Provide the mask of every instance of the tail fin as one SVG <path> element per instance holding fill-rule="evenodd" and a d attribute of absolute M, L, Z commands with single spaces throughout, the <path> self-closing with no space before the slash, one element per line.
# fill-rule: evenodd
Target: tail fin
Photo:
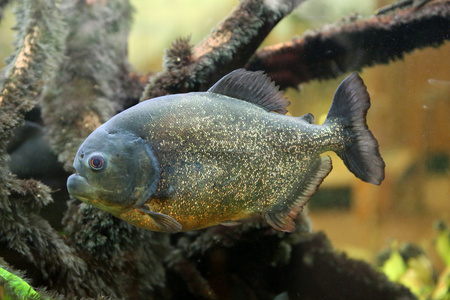
<path fill-rule="evenodd" d="M 336 152 L 343 161 L 349 170 L 357 177 L 366 182 L 379 185 L 384 178 L 384 174 L 385 164 L 379 152 L 378 143 L 366 124 L 366 118 L 367 112 L 370 106 L 370 98 L 363 81 L 357 73 L 353 73 L 344 80 L 339 86 L 335 94 L 331 107 L 324 125 L 344 125 L 345 135 L 346 135 L 344 149 Z"/>

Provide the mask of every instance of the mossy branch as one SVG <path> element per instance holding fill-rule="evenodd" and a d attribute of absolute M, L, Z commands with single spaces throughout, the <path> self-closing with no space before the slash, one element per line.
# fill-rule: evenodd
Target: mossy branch
<path fill-rule="evenodd" d="M 67 5 L 63 8 L 70 30 L 66 42 L 65 58 L 59 66 L 55 80 L 48 84 L 42 103 L 42 112 L 44 121 L 47 128 L 50 145 L 54 152 L 58 154 L 60 162 L 64 164 L 66 170 L 72 170 L 72 164 L 76 151 L 83 140 L 96 128 L 115 114 L 120 107 L 120 103 L 128 96 L 129 89 L 124 88 L 128 82 L 129 66 L 127 60 L 127 40 L 131 19 L 132 8 L 128 1 L 122 0 L 114 1 L 81 1 L 74 5 Z"/>
<path fill-rule="evenodd" d="M 167 52 L 164 64 L 165 70 L 152 76 L 141 98 L 143 100 L 163 95 L 204 89 L 232 70 L 243 66 L 277 23 L 299 5 L 303 0 L 272 1 L 242 0 L 229 16 L 212 31 L 210 35 L 192 49 L 189 43 L 189 39 L 181 39 L 174 42 L 173 49 Z"/>
<path fill-rule="evenodd" d="M 380 64 L 386 64 L 393 60 L 402 58 L 404 54 L 414 50 L 432 46 L 436 47 L 450 39 L 450 0 L 436 0 L 419 7 L 410 7 L 392 12 L 388 14 L 369 17 L 365 19 L 352 19 L 312 32 L 306 34 L 289 42 L 269 46 L 257 51 L 245 67 L 251 70 L 263 70 L 283 88 L 290 87 L 296 87 L 300 84 L 315 79 L 330 79 L 351 71 L 358 71 L 365 67 Z"/>
<path fill-rule="evenodd" d="M 204 90 L 211 86 L 217 79 L 231 70 L 242 67 L 252 70 L 263 70 L 282 88 L 292 87 L 296 88 L 298 84 L 315 79 L 327 79 L 334 78 L 346 72 L 357 71 L 364 67 L 388 63 L 415 49 L 432 46 L 437 46 L 450 39 L 450 0 L 435 0 L 417 7 L 409 7 L 397 10 L 389 14 L 374 16 L 362 20 L 351 16 L 345 21 L 306 34 L 289 42 L 266 47 L 258 51 L 250 58 L 249 54 L 256 50 L 263 38 L 280 21 L 276 17 L 270 19 L 263 5 L 253 3 L 256 1 L 242 1 L 239 7 L 203 41 L 192 49 L 187 40 L 177 40 L 166 54 L 164 70 L 151 76 L 141 100 L 173 93 Z M 253 14 L 242 13 L 253 5 L 259 5 L 259 9 L 253 9 Z M 257 29 L 247 24 L 261 24 L 261 20 L 264 24 Z M 173 52 L 186 54 L 184 55 L 172 56 Z M 241 31 L 246 26 L 250 26 L 248 31 Z M 236 26 L 228 26 L 224 24 L 233 24 Z M 293 7 L 299 3 L 292 3 Z M 234 23 L 237 19 L 241 23 Z"/>
<path fill-rule="evenodd" d="M 54 76 L 55 67 L 61 60 L 65 34 L 62 17 L 58 8 L 54 1 L 48 0 L 25 0 L 18 2 L 16 13 L 19 31 L 17 35 L 16 52 L 10 59 L 5 74 L 5 78 L 0 89 L 0 156 L 0 233 L 0 244 L 4 247 L 13 251 L 38 269 L 42 278 L 49 281 L 55 274 L 54 264 L 64 267 L 60 274 L 70 273 L 77 270 L 79 261 L 72 251 L 54 231 L 47 222 L 36 214 L 41 207 L 51 201 L 50 188 L 34 180 L 19 180 L 9 170 L 7 163 L 9 157 L 6 151 L 6 145 L 12 134 L 12 130 L 22 123 L 24 113 L 34 107 L 45 86 Z"/>
<path fill-rule="evenodd" d="M 6 203 L 11 191 L 17 191 L 24 194 L 28 193 L 27 188 L 20 188 L 20 182 L 9 171 L 7 163 L 9 157 L 6 151 L 6 145 L 12 135 L 12 130 L 22 123 L 24 114 L 36 105 L 39 96 L 42 92 L 46 83 L 53 78 L 55 67 L 62 55 L 62 40 L 64 33 L 58 28 L 53 28 L 54 24 L 61 20 L 58 9 L 53 1 L 39 0 L 41 1 L 21 1 L 17 10 L 18 24 L 21 24 L 16 43 L 16 53 L 12 56 L 5 72 L 5 77 L 0 89 L 0 138 L 1 142 L 0 147 L 0 177 L 2 182 L 6 183 L 1 186 L 0 193 Z M 39 196 L 45 204 L 48 200 L 49 196 L 48 191 Z"/>

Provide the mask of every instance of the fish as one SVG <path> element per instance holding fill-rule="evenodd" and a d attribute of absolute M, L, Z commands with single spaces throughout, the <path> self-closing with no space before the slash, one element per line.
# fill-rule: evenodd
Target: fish
<path fill-rule="evenodd" d="M 236 224 L 245 219 L 259 215 L 274 229 L 290 233 L 296 229 L 294 220 L 331 170 L 332 166 L 331 158 L 323 152 L 334 151 L 355 176 L 366 182 L 379 185 L 384 178 L 385 164 L 380 154 L 378 143 L 366 124 L 366 115 L 370 105 L 370 97 L 363 81 L 357 73 L 350 74 L 337 88 L 325 122 L 316 126 L 312 113 L 297 117 L 286 115 L 289 102 L 271 79 L 264 72 L 238 69 L 224 76 L 207 91 L 168 95 L 147 100 L 119 113 L 93 131 L 79 147 L 73 163 L 76 172 L 67 179 L 67 188 L 71 195 L 133 225 L 147 230 L 173 233 L 200 229 L 222 224 Z"/>

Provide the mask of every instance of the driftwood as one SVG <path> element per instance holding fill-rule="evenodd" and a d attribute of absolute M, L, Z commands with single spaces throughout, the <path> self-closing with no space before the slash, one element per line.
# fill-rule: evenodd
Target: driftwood
<path fill-rule="evenodd" d="M 64 203 L 69 199 L 64 187 L 77 147 L 92 130 L 118 112 L 142 100 L 166 94 L 207 89 L 217 78 L 238 67 L 265 71 L 282 87 L 295 87 L 301 82 L 332 77 L 373 64 L 386 63 L 413 49 L 439 45 L 449 38 L 450 0 L 435 0 L 419 7 L 405 8 L 363 20 L 350 19 L 283 44 L 257 50 L 260 44 L 275 25 L 302 1 L 271 1 L 243 0 L 227 19 L 198 45 L 192 47 L 186 39 L 178 39 L 167 52 L 163 71 L 150 76 L 136 75 L 126 60 L 127 39 L 131 18 L 131 6 L 126 0 L 55 1 L 51 0 L 16 0 L 17 35 L 15 50 L 2 74 L 0 89 L 0 244 L 0 265 L 11 270 L 22 270 L 33 286 L 44 288 L 43 294 L 66 299 L 109 297 L 113 299 L 269 299 L 284 293 L 291 299 L 321 299 L 326 295 L 333 295 L 333 299 L 415 299 L 405 287 L 391 283 L 365 263 L 353 260 L 334 252 L 323 233 L 310 233 L 306 215 L 299 218 L 297 232 L 290 234 L 276 232 L 255 219 L 236 227 L 216 227 L 182 234 L 170 235 L 141 230 L 76 200 L 69 200 L 66 207 L 56 206 L 50 202 Z M 37 107 L 40 113 L 36 119 L 45 130 L 49 147 L 54 154 L 49 159 L 58 170 L 52 182 L 56 181 L 62 191 L 56 193 L 40 181 L 27 178 L 27 173 L 12 172 L 15 161 L 9 161 L 22 145 L 19 127 L 32 116 L 28 112 Z M 47 166 L 38 165 L 39 158 L 21 157 L 45 178 Z M 63 223 L 48 219 L 49 212 L 63 219 Z M 0 17 L 3 9 L 9 1 L 0 1 Z M 386 46 L 385 41 L 393 39 L 399 42 Z M 142 81 L 143 77 L 150 79 L 146 85 Z"/>
<path fill-rule="evenodd" d="M 432 1 L 421 7 L 412 7 L 382 15 L 378 15 L 364 19 L 350 18 L 338 24 L 332 25 L 320 30 L 306 34 L 289 42 L 270 46 L 257 51 L 245 67 L 251 70 L 264 70 L 282 87 L 295 87 L 300 84 L 315 79 L 330 79 L 351 71 L 358 71 L 365 67 L 381 64 L 386 64 L 397 59 L 401 59 L 403 55 L 414 50 L 432 46 L 436 47 L 449 39 L 450 27 L 450 1 Z"/>

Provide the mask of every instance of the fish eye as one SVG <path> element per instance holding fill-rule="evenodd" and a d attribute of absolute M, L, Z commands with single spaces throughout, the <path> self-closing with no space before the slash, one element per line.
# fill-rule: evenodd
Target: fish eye
<path fill-rule="evenodd" d="M 89 165 L 92 169 L 97 170 L 99 170 L 103 168 L 105 164 L 105 161 L 103 157 L 99 155 L 94 155 L 89 158 Z"/>

